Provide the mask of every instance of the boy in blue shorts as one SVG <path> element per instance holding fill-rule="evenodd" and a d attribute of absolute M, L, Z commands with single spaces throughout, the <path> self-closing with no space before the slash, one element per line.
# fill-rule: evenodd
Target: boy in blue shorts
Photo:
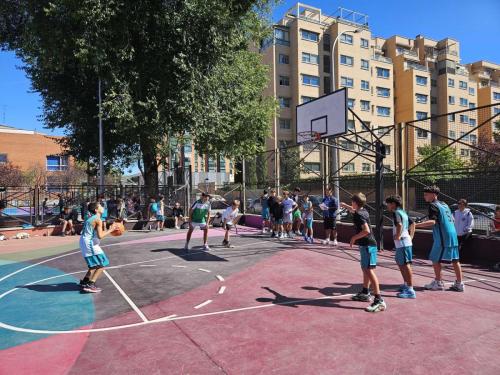
<path fill-rule="evenodd" d="M 262 233 L 265 234 L 269 228 L 270 222 L 270 212 L 268 202 L 268 198 L 269 198 L 268 194 L 266 190 L 264 190 L 263 193 L 260 198 L 262 210 L 261 212 L 262 224 Z"/>
<path fill-rule="evenodd" d="M 306 242 L 310 243 L 314 243 L 313 236 L 313 205 L 309 198 L 309 194 L 305 194 L 304 196 L 302 205 L 303 209 L 303 218 L 305 228 L 304 229 L 304 238 Z"/>
<path fill-rule="evenodd" d="M 460 292 L 464 292 L 464 284 L 462 280 L 462 272 L 459 259 L 458 242 L 458 238 L 455 227 L 452 214 L 447 204 L 438 200 L 440 189 L 436 186 L 428 186 L 424 188 L 424 199 L 429 205 L 428 219 L 416 224 L 416 228 L 422 228 L 433 227 L 433 246 L 428 258 L 432 261 L 435 275 L 435 279 L 424 287 L 429 290 L 444 290 L 445 288 L 442 278 L 442 262 L 451 262 L 455 272 L 456 280 L 449 290 Z"/>
<path fill-rule="evenodd" d="M 363 289 L 351 298 L 356 301 L 363 301 L 367 302 L 371 301 L 370 284 L 373 288 L 374 294 L 374 299 L 370 306 L 366 307 L 364 311 L 371 312 L 377 312 L 386 310 L 387 306 L 381 295 L 378 279 L 375 273 L 377 261 L 377 249 L 376 242 L 371 230 L 369 215 L 368 211 L 363 207 L 366 203 L 366 198 L 363 193 L 353 194 L 351 199 L 352 205 L 350 206 L 344 203 L 340 203 L 342 207 L 348 209 L 353 215 L 353 221 L 356 233 L 350 240 L 351 248 L 357 241 L 361 257 L 360 259 L 363 276 Z"/>
<path fill-rule="evenodd" d="M 412 277 L 412 270 L 411 266 L 412 260 L 412 239 L 414 232 L 415 225 L 408 216 L 406 212 L 402 208 L 402 200 L 400 196 L 396 195 L 392 195 L 385 199 L 388 211 L 393 213 L 393 237 L 396 250 L 395 259 L 403 277 L 404 283 L 401 287 L 397 296 L 400 298 L 408 298 L 412 299 L 416 298 L 416 294 L 413 288 Z"/>
<path fill-rule="evenodd" d="M 101 275 L 105 267 L 109 265 L 109 261 L 106 255 L 101 248 L 99 244 L 101 239 L 108 235 L 116 229 L 116 225 L 112 225 L 108 230 L 104 231 L 101 218 L 104 208 L 98 203 L 93 202 L 88 205 L 89 216 L 84 222 L 79 244 L 83 256 L 88 266 L 88 270 L 85 276 L 80 282 L 80 286 L 84 292 L 93 293 L 98 293 L 103 290 L 95 286 L 95 282 Z"/>

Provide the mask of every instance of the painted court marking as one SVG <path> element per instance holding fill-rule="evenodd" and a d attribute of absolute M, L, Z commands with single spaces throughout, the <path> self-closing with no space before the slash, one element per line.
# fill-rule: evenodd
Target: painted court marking
<path fill-rule="evenodd" d="M 225 291 L 226 290 L 226 286 L 221 286 L 218 292 L 218 294 L 223 294 Z"/>
<path fill-rule="evenodd" d="M 209 299 L 209 300 L 204 301 L 204 302 L 199 304 L 195 306 L 194 305 L 194 309 L 199 309 L 211 303 L 213 301 Z"/>

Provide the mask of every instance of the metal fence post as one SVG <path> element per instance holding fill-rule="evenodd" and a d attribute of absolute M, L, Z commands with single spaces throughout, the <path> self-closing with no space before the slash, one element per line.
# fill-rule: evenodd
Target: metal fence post
<path fill-rule="evenodd" d="M 375 180 L 376 185 L 375 188 L 375 201 L 376 206 L 375 215 L 376 226 L 375 237 L 377 242 L 377 246 L 379 250 L 383 250 L 384 241 L 383 240 L 383 204 L 384 182 L 384 172 L 383 159 L 384 161 L 386 151 L 385 146 L 381 141 L 376 141 L 376 176 Z"/>
<path fill-rule="evenodd" d="M 397 152 L 396 156 L 397 174 L 396 178 L 397 184 L 397 192 L 402 198 L 403 209 L 407 210 L 406 197 L 405 184 L 406 162 L 406 155 L 404 151 L 406 142 L 404 129 L 405 127 L 405 123 L 397 123 L 396 126 L 395 140 L 396 152 Z"/>
<path fill-rule="evenodd" d="M 243 157 L 242 160 L 242 186 L 243 202 L 241 202 L 243 210 L 242 210 L 244 214 L 246 211 L 246 174 L 245 157 Z"/>

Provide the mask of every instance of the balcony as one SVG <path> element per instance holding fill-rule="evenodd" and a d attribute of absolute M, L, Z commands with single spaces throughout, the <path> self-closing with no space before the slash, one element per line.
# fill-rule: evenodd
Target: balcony
<path fill-rule="evenodd" d="M 458 56 L 458 55 L 457 51 L 448 49 L 449 48 L 446 48 L 438 51 L 438 56 L 444 55 L 448 54 L 454 56 Z"/>
<path fill-rule="evenodd" d="M 416 63 L 410 62 L 405 62 L 404 64 L 405 70 L 409 70 L 412 69 L 427 72 L 429 72 L 429 69 L 425 66 Z"/>
<path fill-rule="evenodd" d="M 381 55 L 376 54 L 372 56 L 372 60 L 378 61 L 386 63 L 392 64 L 392 59 L 390 58 L 385 57 Z"/>
<path fill-rule="evenodd" d="M 399 54 L 402 54 L 406 56 L 415 57 L 419 58 L 418 57 L 418 53 L 415 51 L 406 49 L 406 48 L 397 47 L 396 51 L 398 55 Z"/>

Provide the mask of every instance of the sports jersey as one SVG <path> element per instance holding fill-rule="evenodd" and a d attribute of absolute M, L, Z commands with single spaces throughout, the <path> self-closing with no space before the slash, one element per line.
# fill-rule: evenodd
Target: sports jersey
<path fill-rule="evenodd" d="M 437 221 L 433 228 L 434 247 L 446 248 L 449 247 L 458 247 L 458 239 L 451 211 L 446 203 L 436 200 L 429 205 L 429 219 Z"/>
<path fill-rule="evenodd" d="M 82 231 L 79 243 L 80 247 L 83 257 L 87 257 L 95 255 L 102 254 L 103 252 L 99 245 L 100 241 L 97 235 L 97 231 L 95 230 L 94 223 L 98 218 L 98 215 L 93 215 L 85 220 Z"/>
<path fill-rule="evenodd" d="M 403 209 L 399 208 L 393 213 L 393 236 L 397 235 L 396 234 L 397 228 L 397 223 L 402 225 L 400 240 L 394 240 L 396 249 L 397 248 L 409 247 L 412 246 L 412 241 L 409 232 L 410 220 L 406 212 Z"/>
<path fill-rule="evenodd" d="M 227 207 L 222 216 L 222 220 L 224 221 L 225 219 L 226 223 L 227 224 L 232 225 L 234 220 L 238 217 L 239 211 L 239 209 L 237 208 L 233 210 L 232 206 L 228 206 L 230 207 Z"/>
<path fill-rule="evenodd" d="M 306 201 L 305 203 L 304 201 L 302 208 L 303 206 L 304 214 L 306 219 L 313 218 L 312 206 L 312 202 L 308 201 Z"/>
<path fill-rule="evenodd" d="M 322 203 L 329 208 L 327 209 L 329 210 L 323 210 L 323 217 L 326 218 L 336 218 L 336 211 L 338 210 L 338 206 L 339 206 L 337 198 L 333 196 L 327 196 L 323 199 Z"/>
<path fill-rule="evenodd" d="M 266 195 L 262 197 L 261 200 L 262 209 L 264 210 L 269 208 L 268 199 L 269 197 Z"/>
<path fill-rule="evenodd" d="M 363 229 L 363 227 L 367 222 L 370 232 L 368 235 L 356 241 L 359 246 L 375 246 L 376 242 L 371 230 L 369 215 L 368 210 L 362 208 L 358 210 L 353 214 L 353 221 L 355 228 L 356 234 L 361 232 Z"/>
<path fill-rule="evenodd" d="M 286 215 L 291 213 L 295 204 L 295 202 L 292 198 L 288 197 L 282 202 L 284 214 Z"/>
<path fill-rule="evenodd" d="M 211 209 L 211 205 L 209 201 L 204 202 L 200 199 L 195 202 L 192 206 L 192 214 L 191 221 L 197 223 L 201 223 L 205 224 L 207 216 Z"/>

